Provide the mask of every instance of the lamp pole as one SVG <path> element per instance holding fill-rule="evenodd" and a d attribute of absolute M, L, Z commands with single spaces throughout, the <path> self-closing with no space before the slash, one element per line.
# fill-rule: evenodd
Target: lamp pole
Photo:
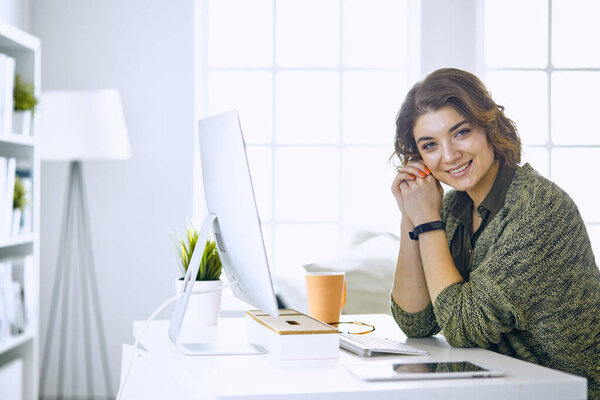
<path fill-rule="evenodd" d="M 69 164 L 69 175 L 62 218 L 55 277 L 49 313 L 48 330 L 43 351 L 40 385 L 40 392 L 45 393 L 49 363 L 55 330 L 58 329 L 59 341 L 57 392 L 57 399 L 64 398 L 64 391 L 67 350 L 67 342 L 71 334 L 74 343 L 71 347 L 71 364 L 74 374 L 72 378 L 74 389 L 72 396 L 76 395 L 78 357 L 77 346 L 80 337 L 78 328 L 82 329 L 85 366 L 85 386 L 88 390 L 87 396 L 95 397 L 93 370 L 96 365 L 93 361 L 92 322 L 92 313 L 94 319 L 105 387 L 107 397 L 114 398 L 108 360 L 108 354 L 100 304 L 95 270 L 90 227 L 81 161 L 75 160 Z M 69 301 L 71 294 L 74 298 Z"/>

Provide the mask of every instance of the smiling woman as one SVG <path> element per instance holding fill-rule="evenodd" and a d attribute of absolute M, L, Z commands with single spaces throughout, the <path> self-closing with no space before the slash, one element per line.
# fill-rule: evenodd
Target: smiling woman
<path fill-rule="evenodd" d="M 590 398 L 600 398 L 600 315 L 600 274 L 582 218 L 573 200 L 556 185 L 540 175 L 528 164 L 519 167 L 521 143 L 514 123 L 504 115 L 503 108 L 494 102 L 486 88 L 475 75 L 456 69 L 442 69 L 432 73 L 410 90 L 398 114 L 395 150 L 402 163 L 392 185 L 392 191 L 402 215 L 400 248 L 392 293 L 392 314 L 407 336 L 421 337 L 443 332 L 448 342 L 456 347 L 483 347 L 517 358 L 587 377 Z M 444 195 L 439 182 L 455 188 Z"/>

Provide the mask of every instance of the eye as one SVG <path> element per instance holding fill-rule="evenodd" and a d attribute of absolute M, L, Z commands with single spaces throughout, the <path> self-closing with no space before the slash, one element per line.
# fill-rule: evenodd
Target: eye
<path fill-rule="evenodd" d="M 464 136 L 468 134 L 471 130 L 469 129 L 463 129 L 457 132 L 456 132 L 455 136 L 458 137 Z"/>
<path fill-rule="evenodd" d="M 435 145 L 435 143 L 433 142 L 427 142 L 429 143 L 425 143 L 422 147 L 422 150 L 428 150 L 432 149 Z"/>

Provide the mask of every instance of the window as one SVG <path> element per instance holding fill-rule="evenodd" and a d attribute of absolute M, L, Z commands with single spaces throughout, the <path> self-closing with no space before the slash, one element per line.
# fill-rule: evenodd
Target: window
<path fill-rule="evenodd" d="M 600 135 L 596 116 L 600 107 L 600 53 L 596 50 L 600 29 L 596 19 L 600 12 L 600 3 L 594 0 L 532 0 L 525 2 L 517 0 L 486 0 L 484 10 L 484 79 L 495 100 L 505 106 L 506 114 L 517 123 L 524 146 L 524 160 L 568 192 L 577 204 L 586 224 L 596 256 L 600 256 L 600 209 L 596 206 L 597 190 L 596 160 L 600 159 Z"/>
<path fill-rule="evenodd" d="M 389 189 L 394 171 L 388 160 L 393 150 L 395 116 L 409 85 L 419 77 L 419 2 L 414 0 L 207 0 L 202 2 L 203 31 L 201 85 L 200 91 L 203 97 L 201 115 L 210 115 L 233 108 L 238 109 L 247 144 L 247 150 L 263 232 L 272 268 L 284 269 L 323 257 L 334 257 L 354 226 L 367 226 L 378 229 L 397 229 L 400 217 Z"/>

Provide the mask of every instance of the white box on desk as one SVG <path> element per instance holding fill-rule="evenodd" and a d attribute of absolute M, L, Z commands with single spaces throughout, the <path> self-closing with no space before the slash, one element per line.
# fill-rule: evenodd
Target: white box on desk
<path fill-rule="evenodd" d="M 335 358 L 339 357 L 339 338 L 337 329 L 298 311 L 284 308 L 277 319 L 261 311 L 253 310 L 246 312 L 247 341 L 262 346 L 274 356 L 280 359 L 312 359 Z"/>

